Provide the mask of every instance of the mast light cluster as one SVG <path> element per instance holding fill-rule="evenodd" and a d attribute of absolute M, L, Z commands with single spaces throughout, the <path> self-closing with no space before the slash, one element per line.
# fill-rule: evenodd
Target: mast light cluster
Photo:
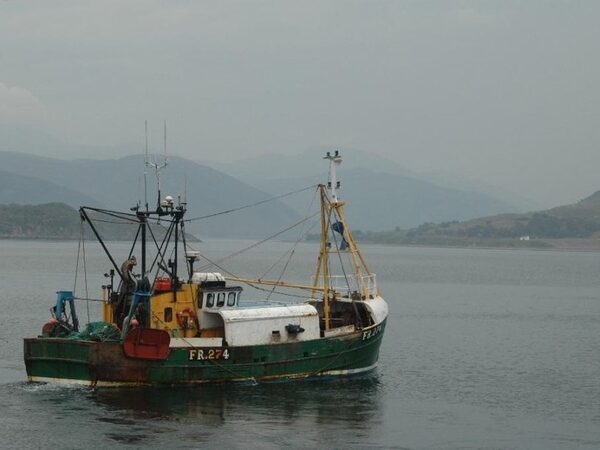
<path fill-rule="evenodd" d="M 338 203 L 337 193 L 337 189 L 340 189 L 341 183 L 337 179 L 337 175 L 336 171 L 337 167 L 342 163 L 342 158 L 337 149 L 333 155 L 329 151 L 324 158 L 330 161 L 329 170 L 329 180 L 327 186 L 331 196 L 332 203 Z"/>

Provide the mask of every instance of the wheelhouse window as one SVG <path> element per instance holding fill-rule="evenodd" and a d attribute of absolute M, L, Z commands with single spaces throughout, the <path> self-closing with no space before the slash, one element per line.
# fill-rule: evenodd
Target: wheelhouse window
<path fill-rule="evenodd" d="M 214 305 L 214 293 L 207 293 L 206 298 L 206 305 L 208 308 L 212 308 Z"/>
<path fill-rule="evenodd" d="M 227 302 L 227 306 L 231 307 L 236 305 L 236 293 L 234 292 L 229 292 L 228 295 Z"/>
<path fill-rule="evenodd" d="M 204 304 L 206 308 L 221 308 L 226 306 L 229 307 L 234 307 L 238 306 L 240 291 L 238 290 L 226 290 L 228 291 L 214 292 L 206 292 L 204 295 Z"/>

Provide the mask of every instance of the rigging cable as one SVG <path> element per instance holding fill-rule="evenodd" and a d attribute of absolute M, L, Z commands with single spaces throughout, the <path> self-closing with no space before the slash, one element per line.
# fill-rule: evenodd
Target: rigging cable
<path fill-rule="evenodd" d="M 79 270 L 79 264 L 81 257 L 82 249 L 83 251 L 84 279 L 86 296 L 86 298 L 89 297 L 88 292 L 87 274 L 86 265 L 85 251 L 84 236 L 84 225 L 83 221 L 80 221 L 80 235 L 78 243 L 77 257 L 76 264 L 73 291 L 74 298 L 80 299 L 75 296 L 77 286 L 77 282 Z M 88 324 L 90 321 L 89 302 L 86 302 L 87 318 Z"/>
<path fill-rule="evenodd" d="M 305 233 L 300 236 L 289 253 L 289 257 L 284 266 L 277 280 L 276 280 L 278 284 L 283 277 L 293 257 L 298 244 L 306 235 L 316 224 L 318 222 L 314 222 L 312 226 Z M 273 293 L 275 293 L 276 285 L 274 285 L 267 296 L 265 301 L 269 301 L 269 300 Z"/>
<path fill-rule="evenodd" d="M 315 226 L 316 222 L 314 222 L 312 226 L 305 231 L 306 221 L 302 226 L 298 238 L 294 244 L 289 252 L 289 257 L 282 269 L 277 280 L 276 280 L 278 284 L 283 277 L 294 255 L 296 249 L 300 241 L 304 239 L 310 230 Z M 315 195 L 313 195 L 309 204 L 306 210 L 307 215 L 312 208 L 317 191 L 315 191 Z M 268 302 L 270 298 L 275 291 L 277 285 L 274 285 L 269 293 L 266 298 Z M 278 261 L 282 259 L 279 257 Z"/>
<path fill-rule="evenodd" d="M 261 279 L 265 278 L 270 271 L 274 269 L 277 265 L 293 248 L 289 250 L 288 250 L 281 255 L 259 278 L 260 279 Z M 316 199 L 316 193 L 319 191 L 315 191 L 315 195 L 311 198 L 311 201 L 309 206 L 306 210 L 306 214 L 308 214 L 311 209 L 314 202 L 315 197 Z M 309 231 L 314 227 L 314 224 L 310 226 Z"/>
<path fill-rule="evenodd" d="M 87 270 L 86 263 L 85 242 L 85 239 L 83 229 L 83 221 L 82 224 L 81 232 L 82 248 L 83 263 L 84 271 L 84 278 L 85 290 L 86 298 L 90 297 L 89 296 L 88 289 Z M 90 323 L 90 313 L 89 302 L 86 302 L 87 320 L 88 323 Z"/>
<path fill-rule="evenodd" d="M 95 217 L 94 220 L 96 222 L 106 223 L 110 224 L 119 225 L 126 225 L 131 226 L 136 225 L 138 224 L 132 221 L 130 222 L 120 222 L 103 219 L 102 219 Z"/>
<path fill-rule="evenodd" d="M 81 248 L 81 244 L 83 232 L 83 221 L 80 221 L 80 234 L 78 244 L 77 256 L 75 272 L 74 280 L 73 293 L 75 294 L 77 286 L 77 282 L 79 266 Z"/>
<path fill-rule="evenodd" d="M 83 207 L 83 209 L 86 209 L 110 216 L 120 219 L 136 223 L 139 222 L 137 215 L 115 211 L 108 210 L 90 207 Z"/>
<path fill-rule="evenodd" d="M 349 293 L 351 289 L 349 280 L 344 265 L 342 258 L 341 252 L 340 245 L 338 245 L 337 238 L 335 233 L 332 229 L 331 233 L 333 237 L 337 251 L 338 257 L 340 262 L 340 266 L 344 276 Z M 335 210 L 333 215 L 337 216 L 337 219 L 340 220 L 339 214 L 337 214 L 337 210 Z M 342 242 L 344 238 L 343 234 L 342 233 Z"/>
<path fill-rule="evenodd" d="M 304 218 L 290 226 L 282 230 L 249 246 L 233 253 L 220 259 L 219 264 L 233 257 L 237 256 L 270 240 L 284 233 L 309 220 L 319 214 L 317 211 L 316 213 Z M 217 265 L 210 261 L 208 261 L 212 263 L 204 266 L 199 269 L 201 271 L 208 268 L 212 265 Z"/>
<path fill-rule="evenodd" d="M 280 231 L 274 234 L 245 248 L 231 254 L 221 259 L 217 262 L 213 261 L 201 253 L 199 255 L 209 263 L 199 268 L 199 272 L 214 266 L 231 276 L 237 278 L 237 276 L 220 265 L 224 261 L 260 245 L 265 242 L 278 236 L 309 220 L 319 214 L 321 213 L 316 211 L 316 213 L 304 218 L 283 230 Z M 310 299 L 310 297 L 303 296 L 277 291 L 276 293 L 286 296 L 304 299 Z M 258 291 L 270 292 L 270 289 L 261 288 L 249 282 L 244 282 Z M 190 246 L 190 248 L 194 248 Z"/>
<path fill-rule="evenodd" d="M 331 231 L 335 244 L 342 272 L 346 282 L 346 284 L 350 292 L 350 283 L 343 262 L 341 254 L 340 246 L 338 245 L 337 238 L 335 232 L 329 229 L 331 225 L 328 225 L 327 234 Z M 334 215 L 337 219 L 339 221 L 342 219 L 336 209 L 333 210 Z M 331 202 L 328 197 L 326 192 L 324 192 L 325 199 L 331 206 Z M 342 234 L 342 240 L 344 239 L 343 232 Z M 329 224 L 332 222 L 329 220 Z"/>
<path fill-rule="evenodd" d="M 284 198 L 316 187 L 319 185 L 311 185 L 306 187 L 256 202 L 238 207 L 188 219 L 182 220 L 182 222 L 189 222 L 206 219 L 235 212 L 257 206 L 276 200 Z M 90 207 L 83 207 L 86 209 L 102 214 L 108 215 L 129 222 L 137 223 L 138 221 L 137 215 Z M 112 222 L 95 218 L 94 221 L 102 221 L 108 223 L 126 224 L 126 222 Z M 157 223 L 164 222 L 172 222 L 168 219 L 156 218 Z"/>
<path fill-rule="evenodd" d="M 174 222 L 170 222 L 169 228 L 165 228 L 162 224 L 158 223 L 158 225 L 165 229 L 165 236 L 163 237 L 163 241 L 160 246 L 159 246 L 155 236 L 151 228 L 148 223 L 148 229 L 151 235 L 157 249 L 157 253 L 148 272 L 151 272 L 153 269 L 155 264 L 157 264 L 157 268 L 156 275 L 158 275 L 158 271 L 161 267 L 160 266 L 166 267 L 164 259 L 164 253 L 168 247 L 168 243 L 173 232 Z M 162 261 L 157 263 L 159 256 Z"/>
<path fill-rule="evenodd" d="M 232 277 L 240 278 L 234 274 L 202 254 L 200 254 L 201 257 L 210 263 L 209 267 L 214 266 Z M 276 293 L 282 295 L 296 298 L 300 298 L 307 301 L 310 297 L 293 294 L 285 293 L 286 292 L 277 291 Z M 261 288 L 251 282 L 245 281 L 243 283 L 248 285 L 257 290 L 268 292 L 271 290 L 269 289 Z"/>
<path fill-rule="evenodd" d="M 318 185 L 311 185 L 298 190 L 293 191 L 283 194 L 250 204 L 235 208 L 214 213 L 185 220 L 185 222 L 190 222 L 210 218 L 221 215 L 227 214 L 256 206 L 263 204 L 295 194 L 311 189 Z"/>

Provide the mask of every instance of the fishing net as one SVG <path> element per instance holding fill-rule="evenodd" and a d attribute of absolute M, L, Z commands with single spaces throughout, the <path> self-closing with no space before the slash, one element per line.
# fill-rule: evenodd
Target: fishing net
<path fill-rule="evenodd" d="M 115 341 L 121 341 L 121 331 L 113 324 L 101 321 L 88 323 L 81 332 L 73 332 L 67 336 L 68 339 L 79 340 L 88 340 L 100 342 Z"/>

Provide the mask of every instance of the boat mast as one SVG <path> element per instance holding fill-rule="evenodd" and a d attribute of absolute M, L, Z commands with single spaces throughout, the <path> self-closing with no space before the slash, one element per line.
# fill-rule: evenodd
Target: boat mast
<path fill-rule="evenodd" d="M 328 240 L 328 234 L 333 221 L 340 222 L 342 239 L 348 244 L 347 250 L 351 257 L 358 289 L 357 293 L 361 299 L 369 299 L 373 294 L 365 279 L 372 276 L 370 269 L 359 251 L 345 217 L 344 210 L 345 203 L 338 199 L 337 191 L 340 187 L 340 183 L 337 178 L 336 170 L 343 160 L 338 150 L 333 155 L 328 151 L 324 159 L 329 160 L 329 180 L 327 186 L 320 185 L 321 208 L 321 247 L 313 280 L 313 295 L 318 291 L 323 291 L 323 313 L 326 331 L 331 327 L 330 301 L 335 299 L 335 290 L 330 287 L 330 271 L 329 256 L 331 244 Z M 322 288 L 318 285 L 322 277 Z M 344 251 L 341 248 L 335 251 Z M 329 191 L 329 198 L 326 192 Z"/>
<path fill-rule="evenodd" d="M 329 284 L 329 251 L 328 246 L 330 245 L 327 239 L 331 216 L 330 217 L 331 211 L 327 205 L 327 200 L 325 190 L 322 184 L 320 188 L 321 200 L 321 250 L 319 258 L 322 269 L 323 285 L 323 313 L 325 325 L 325 330 L 330 330 L 330 306 L 329 300 L 330 293 Z M 316 279 L 318 279 L 318 273 L 317 271 Z"/>
<path fill-rule="evenodd" d="M 335 291 L 330 290 L 329 255 L 329 250 L 328 233 L 331 223 L 331 216 L 334 205 L 338 205 L 337 192 L 337 188 L 341 185 L 337 180 L 336 168 L 343 161 L 337 150 L 333 156 L 329 151 L 323 159 L 329 160 L 329 181 L 327 187 L 330 191 L 332 200 L 328 200 L 324 184 L 319 186 L 320 191 L 321 217 L 321 246 L 315 274 L 313 280 L 313 285 L 316 292 L 320 276 L 322 276 L 323 308 L 323 314 L 325 330 L 329 330 L 331 326 L 330 301 L 330 296 L 332 292 L 335 297 Z"/>

